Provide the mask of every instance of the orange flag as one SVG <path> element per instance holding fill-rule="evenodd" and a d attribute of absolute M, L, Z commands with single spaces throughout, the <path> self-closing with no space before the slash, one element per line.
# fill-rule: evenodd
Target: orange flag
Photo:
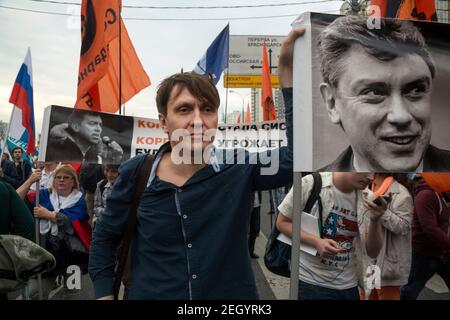
<path fill-rule="evenodd" d="M 263 117 L 263 121 L 274 120 L 276 119 L 276 115 L 273 98 L 272 89 L 271 78 L 270 73 L 271 73 L 269 64 L 268 59 L 265 41 L 263 42 L 262 77 L 262 100 Z"/>
<path fill-rule="evenodd" d="M 116 112 L 122 104 L 126 102 L 143 89 L 151 84 L 150 79 L 141 65 L 123 22 L 119 15 L 121 4 L 121 0 L 105 0 L 99 1 L 83 0 L 81 8 L 81 28 L 82 40 L 78 78 L 78 86 L 76 108 L 107 112 Z M 121 27 L 121 62 L 122 67 L 121 82 L 121 102 L 119 106 L 119 22 Z"/>
<path fill-rule="evenodd" d="M 449 192 L 450 190 L 450 173 L 421 173 L 421 175 L 429 186 L 434 190 L 437 192 Z"/>
<path fill-rule="evenodd" d="M 251 123 L 251 116 L 249 102 L 247 105 L 247 109 L 246 111 L 244 123 Z"/>
<path fill-rule="evenodd" d="M 378 6 L 380 9 L 380 13 L 382 17 L 390 17 L 404 19 L 420 20 L 437 21 L 437 18 L 435 5 L 435 1 L 429 0 L 372 0 L 371 3 L 372 6 Z"/>
<path fill-rule="evenodd" d="M 371 13 L 375 16 L 380 17 L 386 17 L 387 9 L 387 1 L 385 0 L 371 0 L 371 6 L 375 7 L 375 6 L 379 8 L 379 10 L 378 11 L 374 11 Z M 380 13 L 380 15 L 377 14 Z"/>
<path fill-rule="evenodd" d="M 237 119 L 237 123 L 241 123 L 241 115 L 239 115 Z"/>

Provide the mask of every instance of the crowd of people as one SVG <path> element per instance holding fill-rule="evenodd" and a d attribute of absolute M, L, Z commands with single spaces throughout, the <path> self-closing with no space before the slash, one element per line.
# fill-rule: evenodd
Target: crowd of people
<path fill-rule="evenodd" d="M 321 199 L 324 215 L 320 221 L 322 237 L 316 236 L 302 229 L 301 240 L 317 249 L 318 255 L 302 254 L 299 270 L 300 277 L 299 290 L 299 299 L 354 299 L 387 300 L 416 299 L 428 281 L 437 272 L 442 278 L 450 289 L 449 264 L 450 258 L 449 209 L 449 193 L 439 193 L 432 190 L 420 176 L 415 175 L 413 179 L 406 174 L 374 174 L 333 172 L 335 173 L 321 173 L 322 181 Z M 277 220 L 278 229 L 288 237 L 292 237 L 292 226 L 293 202 L 291 190 L 279 207 L 280 216 Z M 369 265 L 378 267 L 380 278 L 377 287 L 370 286 L 367 271 Z M 303 179 L 302 198 L 305 202 L 312 188 L 312 176 L 305 176 Z M 380 189 L 385 180 L 389 185 L 380 199 L 380 204 L 376 205 L 373 200 L 373 192 Z"/>
<path fill-rule="evenodd" d="M 49 293 L 65 281 L 67 267 L 71 265 L 78 265 L 84 274 L 87 274 L 89 252 L 92 235 L 92 228 L 95 224 L 95 220 L 100 216 L 105 209 L 107 196 L 110 192 L 118 175 L 118 165 L 64 164 L 53 162 L 36 162 L 33 171 L 31 161 L 22 157 L 21 148 L 15 148 L 12 152 L 17 163 L 10 161 L 6 152 L 2 162 L 2 175 L 0 179 L 0 205 L 2 209 L 0 234 L 12 234 L 21 236 L 33 241 L 38 241 L 40 245 L 48 251 L 55 257 L 56 265 L 54 269 L 44 274 L 44 297 L 48 297 Z M 35 232 L 35 223 L 38 223 L 39 236 L 37 240 Z M 88 196 L 93 189 L 93 197 Z"/>
<path fill-rule="evenodd" d="M 277 156 L 278 170 L 272 174 L 264 174 L 272 166 L 264 158 L 248 151 L 211 149 L 211 139 L 205 139 L 208 130 L 218 128 L 219 93 L 210 78 L 192 73 L 178 73 L 167 78 L 160 84 L 156 99 L 161 126 L 171 139 L 160 148 L 155 156 L 139 155 L 117 166 L 82 163 L 79 173 L 73 164 L 40 163 L 34 171 L 18 149 L 11 150 L 14 161 L 3 159 L 0 186 L 2 211 L 1 233 L 16 233 L 32 239 L 38 237 L 41 245 L 56 257 L 56 267 L 42 276 L 51 287 L 65 277 L 65 269 L 74 263 L 90 275 L 96 299 L 114 299 L 118 253 L 129 244 L 122 243 L 123 235 L 132 230 L 132 244 L 129 248 L 124 294 L 130 299 L 258 299 L 259 295 L 250 258 L 257 258 L 254 249 L 261 199 L 259 191 L 276 189 L 291 184 L 293 179 L 293 49 L 295 40 L 303 35 L 305 29 L 294 29 L 286 38 L 281 49 L 278 71 L 285 104 L 287 146 L 268 152 Z M 276 224 L 281 233 L 291 238 L 296 236 L 316 250 L 316 254 L 301 254 L 299 270 L 299 299 L 416 299 L 428 280 L 437 272 L 450 288 L 449 194 L 436 192 L 419 176 L 378 173 L 338 172 L 322 172 L 320 198 L 322 210 L 313 210 L 312 214 L 319 226 L 318 235 L 302 230 L 301 235 L 292 234 L 293 194 L 292 188 L 278 207 L 279 215 Z M 367 275 L 368 266 L 377 267 L 381 276 L 380 285 L 371 290 Z M 302 181 L 302 206 L 313 188 L 312 175 L 305 175 Z M 199 161 L 176 162 L 176 150 L 189 160 L 196 160 L 197 150 L 204 156 Z M 136 195 L 140 181 L 144 181 L 143 192 Z M 38 225 L 38 235 L 33 235 L 35 220 Z M 188 133 L 180 138 L 178 129 Z M 223 162 L 219 159 L 245 160 Z"/>
<path fill-rule="evenodd" d="M 302 231 L 301 240 L 317 249 L 317 256 L 303 254 L 300 265 L 299 299 L 359 299 L 382 300 L 417 299 L 429 279 L 438 273 L 450 288 L 450 252 L 449 217 L 450 193 L 434 192 L 418 174 L 369 174 L 336 172 L 332 173 L 321 173 L 322 181 L 321 200 L 325 214 L 322 218 L 322 236 L 318 237 Z M 47 294 L 60 283 L 64 283 L 65 270 L 70 265 L 78 265 L 86 274 L 91 238 L 91 230 L 105 211 L 108 198 L 119 175 L 117 165 L 85 165 L 81 167 L 78 175 L 73 166 L 58 164 L 53 162 L 41 164 L 31 172 L 31 164 L 23 159 L 17 165 L 5 158 L 1 168 L 30 168 L 27 174 L 22 175 L 23 183 L 16 188 L 17 175 L 3 173 L 0 184 L 2 215 L 0 234 L 16 234 L 35 241 L 33 216 L 39 219 L 39 243 L 56 257 L 56 268 L 45 274 Z M 259 218 L 262 200 L 261 192 L 256 192 L 249 217 L 248 250 L 250 257 L 258 258 L 255 252 L 255 240 L 259 233 Z M 278 207 L 277 226 L 282 233 L 292 238 L 292 221 L 293 203 L 292 188 Z M 379 286 L 367 291 L 366 269 L 370 265 L 379 267 L 381 277 Z M 389 183 L 379 206 L 373 203 L 373 195 L 387 180 Z M 308 175 L 303 178 L 303 198 L 305 202 L 312 187 L 312 177 Z M 39 203 L 36 207 L 36 187 L 39 183 Z"/>

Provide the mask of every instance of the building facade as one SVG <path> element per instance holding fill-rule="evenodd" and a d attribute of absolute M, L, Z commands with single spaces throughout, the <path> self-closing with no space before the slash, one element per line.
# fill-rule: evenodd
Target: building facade
<path fill-rule="evenodd" d="M 450 0 L 436 0 L 436 11 L 439 23 L 440 22 L 445 23 L 449 23 L 450 19 L 450 9 L 449 11 L 450 4 Z"/>
<path fill-rule="evenodd" d="M 236 110 L 231 113 L 229 113 L 227 114 L 226 123 L 229 124 L 233 124 L 238 122 L 238 119 L 240 115 L 241 117 L 241 124 L 244 120 L 242 117 L 241 112 L 237 110 Z"/>
<path fill-rule="evenodd" d="M 261 88 L 251 88 L 251 118 L 252 122 L 259 122 L 263 121 L 263 115 L 261 103 Z M 281 89 L 275 88 L 277 89 L 273 89 L 273 94 L 274 102 L 277 118 L 278 119 L 284 119 L 284 102 Z"/>

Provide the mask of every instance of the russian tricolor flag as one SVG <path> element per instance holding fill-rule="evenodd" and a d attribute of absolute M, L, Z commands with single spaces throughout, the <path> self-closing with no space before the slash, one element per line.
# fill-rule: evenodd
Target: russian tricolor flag
<path fill-rule="evenodd" d="M 16 79 L 9 101 L 11 103 L 15 105 L 12 113 L 8 136 L 8 143 L 9 147 L 19 146 L 24 150 L 26 155 L 34 155 L 35 151 L 35 123 L 33 97 L 32 65 L 31 60 L 31 52 L 29 47 L 23 64 L 22 64 Z"/>

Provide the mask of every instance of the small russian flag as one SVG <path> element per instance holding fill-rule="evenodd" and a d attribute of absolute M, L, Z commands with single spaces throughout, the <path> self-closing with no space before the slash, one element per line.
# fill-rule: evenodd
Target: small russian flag
<path fill-rule="evenodd" d="M 21 110 L 22 116 L 22 122 L 21 124 L 25 130 L 19 140 L 27 142 L 26 155 L 34 155 L 35 149 L 35 119 L 34 115 L 33 92 L 32 69 L 30 48 L 29 47 L 23 64 L 22 64 L 16 79 L 9 101 L 11 103 L 17 108 Z"/>

